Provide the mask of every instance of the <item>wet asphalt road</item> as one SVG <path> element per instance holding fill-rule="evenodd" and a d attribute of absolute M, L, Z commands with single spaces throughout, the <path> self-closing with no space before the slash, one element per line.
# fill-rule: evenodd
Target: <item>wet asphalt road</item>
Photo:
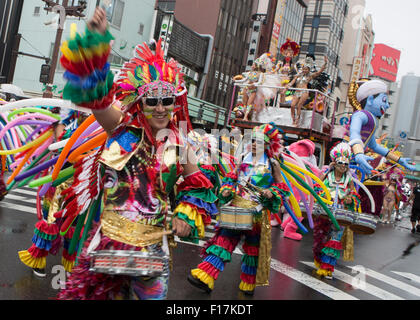
<path fill-rule="evenodd" d="M 168 299 L 173 300 L 349 300 L 357 299 L 362 300 L 416 300 L 420 299 L 420 247 L 414 247 L 411 255 L 390 264 L 388 263 L 400 257 L 409 244 L 420 239 L 420 234 L 414 236 L 410 232 L 410 224 L 406 213 L 403 221 L 393 225 L 379 225 L 374 235 L 364 236 L 355 235 L 355 261 L 349 262 L 339 261 L 336 269 L 339 274 L 332 280 L 318 279 L 313 276 L 312 259 L 312 233 L 308 234 L 299 242 L 283 238 L 283 232 L 278 228 L 273 228 L 272 238 L 273 242 L 270 286 L 257 287 L 253 297 L 245 296 L 238 291 L 241 253 L 237 251 L 233 255 L 232 262 L 226 265 L 216 282 L 214 291 L 210 294 L 203 293 L 189 284 L 186 279 L 189 270 L 196 267 L 201 261 L 199 254 L 201 247 L 180 242 L 174 252 L 174 268 L 171 274 Z M 40 278 L 34 275 L 31 270 L 20 262 L 17 252 L 29 248 L 36 220 L 33 190 L 27 189 L 17 190 L 11 192 L 0 204 L 0 300 L 42 300 L 55 299 L 58 292 L 56 271 L 61 261 L 61 251 L 55 256 L 48 256 L 47 261 L 48 274 L 46 278 Z M 350 269 L 357 265 L 361 273 Z"/>

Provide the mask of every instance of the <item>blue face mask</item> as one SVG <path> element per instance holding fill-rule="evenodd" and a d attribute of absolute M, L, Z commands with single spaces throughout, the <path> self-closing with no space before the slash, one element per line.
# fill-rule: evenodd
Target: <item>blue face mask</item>
<path fill-rule="evenodd" d="M 381 118 L 386 112 L 390 107 L 389 102 L 388 95 L 385 93 L 380 93 L 375 99 L 373 95 L 368 97 L 366 105 L 364 109 L 370 112 L 375 116 L 379 118 Z"/>

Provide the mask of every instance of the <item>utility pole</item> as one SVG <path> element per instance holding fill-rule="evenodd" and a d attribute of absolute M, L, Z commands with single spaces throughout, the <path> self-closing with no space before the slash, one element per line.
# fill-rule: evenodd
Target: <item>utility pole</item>
<path fill-rule="evenodd" d="M 72 0 L 72 4 L 69 6 L 69 0 L 63 0 L 61 5 L 59 1 L 43 0 L 45 4 L 44 10 L 48 12 L 56 12 L 60 14 L 60 18 L 58 23 L 58 27 L 51 61 L 51 65 L 48 84 L 47 82 L 46 86 L 46 90 L 43 94 L 43 98 L 52 98 L 53 94 L 51 90 L 58 61 L 59 50 L 61 43 L 64 25 L 67 16 L 75 16 L 81 18 L 86 16 L 83 13 L 87 6 L 87 1 L 79 0 L 77 5 L 74 5 L 75 1 L 76 0 Z"/>

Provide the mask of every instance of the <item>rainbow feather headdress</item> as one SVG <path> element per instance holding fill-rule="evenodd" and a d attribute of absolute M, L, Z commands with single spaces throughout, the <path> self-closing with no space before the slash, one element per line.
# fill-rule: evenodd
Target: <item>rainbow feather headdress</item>
<path fill-rule="evenodd" d="M 174 95 L 178 97 L 184 94 L 186 90 L 184 86 L 183 75 L 175 60 L 171 59 L 169 62 L 165 62 L 164 55 L 161 45 L 161 38 L 156 44 L 155 54 L 146 43 L 137 46 L 134 51 L 135 55 L 130 61 L 125 63 L 119 73 L 116 82 L 119 87 L 116 94 L 117 99 L 121 101 L 123 108 L 126 108 L 141 97 L 147 95 L 155 90 L 160 92 L 165 91 L 170 95 Z"/>
<path fill-rule="evenodd" d="M 279 129 L 275 125 L 271 124 L 263 124 L 265 125 L 258 126 L 253 129 L 253 137 L 258 137 L 263 136 L 265 144 L 267 154 L 270 158 L 273 157 L 278 157 L 282 151 L 283 147 L 282 142 L 282 135 Z"/>
<path fill-rule="evenodd" d="M 344 142 L 341 142 L 335 146 L 331 149 L 330 154 L 331 160 L 335 162 L 340 161 L 342 161 L 346 163 L 350 163 L 352 156 L 352 152 L 351 148 L 349 144 Z"/>

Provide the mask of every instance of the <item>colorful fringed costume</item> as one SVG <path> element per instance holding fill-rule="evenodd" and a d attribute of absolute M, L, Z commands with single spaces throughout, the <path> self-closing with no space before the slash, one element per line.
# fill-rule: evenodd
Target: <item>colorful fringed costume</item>
<path fill-rule="evenodd" d="M 319 217 L 314 217 L 314 227 L 313 232 L 314 242 L 313 246 L 314 262 L 317 269 L 317 274 L 321 276 L 332 277 L 337 260 L 340 258 L 341 252 L 344 249 L 343 260 L 353 260 L 353 233 L 349 227 L 344 228 L 342 227 L 338 230 L 334 230 L 331 221 L 321 216 Z M 360 196 L 355 192 L 351 177 L 348 171 L 348 165 L 352 155 L 350 146 L 345 143 L 340 143 L 331 150 L 330 156 L 333 161 L 347 164 L 347 172 L 343 173 L 341 178 L 338 182 L 335 176 L 336 174 L 335 169 L 327 172 L 324 183 L 329 190 L 334 201 L 334 207 L 341 208 L 352 211 L 356 211 L 360 206 Z"/>
<path fill-rule="evenodd" d="M 169 206 L 168 195 L 182 174 L 184 181 L 179 185 L 172 222 L 177 218 L 185 222 L 191 229 L 190 233 L 184 240 L 195 241 L 204 236 L 204 226 L 211 222 L 211 214 L 218 212 L 215 203 L 217 198 L 212 192 L 213 185 L 196 166 L 196 171 L 186 174 L 186 169 L 181 163 L 181 157 L 188 147 L 184 132 L 177 129 L 178 121 L 186 121 L 190 129 L 186 97 L 182 75 L 175 61 L 165 62 L 160 39 L 154 54 L 145 43 L 136 47 L 136 56 L 124 64 L 116 82 L 112 84 L 112 76 L 106 63 L 110 48 L 109 42 L 112 38 L 108 31 L 102 36 L 88 29 L 83 37 L 79 36 L 64 44 L 62 62 L 70 74 L 65 77 L 69 80 L 63 96 L 94 110 L 105 110 L 110 107 L 116 89 L 116 96 L 122 103 L 120 123 L 108 134 L 107 142 L 98 149 L 75 163 L 74 183 L 66 192 L 67 207 L 57 214 L 70 221 L 87 210 L 91 204 L 100 201 L 98 208 L 91 211 L 99 216 L 98 223 L 94 223 L 87 242 L 81 243 L 82 249 L 75 267 L 63 290 L 59 294 L 59 299 L 163 299 L 167 296 L 169 273 L 164 273 L 158 276 L 132 276 L 125 274 L 118 275 L 91 271 L 92 251 L 114 250 L 137 251 L 158 254 L 166 253 L 162 235 L 170 226 L 167 220 Z M 143 103 L 147 97 L 162 98 L 174 97 L 175 107 L 165 105 L 169 111 L 169 135 L 157 136 L 153 133 L 149 119 L 153 117 L 153 109 Z M 82 171 L 81 166 L 87 166 Z"/>
<path fill-rule="evenodd" d="M 62 264 L 67 272 L 71 272 L 75 262 L 77 252 L 69 253 L 69 243 L 74 231 L 74 227 L 71 227 L 69 231 L 61 236 L 59 230 L 63 220 L 54 218 L 55 213 L 62 209 L 64 197 L 62 197 L 61 192 L 67 189 L 71 183 L 71 179 L 55 186 L 50 185 L 44 196 L 41 198 L 38 191 L 37 200 L 42 205 L 36 206 L 41 212 L 38 214 L 43 218 L 36 223 L 34 233 L 32 240 L 32 246 L 27 250 L 19 251 L 18 254 L 21 261 L 26 265 L 34 269 L 39 276 L 45 274 L 46 261 L 48 254 L 56 255 L 61 247 L 63 248 L 62 255 Z M 85 118 L 84 114 L 80 112 L 71 111 L 62 114 L 63 118 L 56 125 L 61 125 L 65 128 L 58 138 L 57 142 L 68 138 Z"/>
<path fill-rule="evenodd" d="M 253 161 L 252 152 L 248 152 L 239 168 L 239 177 L 234 171 L 225 176 L 219 191 L 219 203 L 222 211 L 225 204 L 253 210 L 253 221 L 251 230 L 238 230 L 217 226 L 215 236 L 207 242 L 202 252 L 204 259 L 196 268 L 192 270 L 188 280 L 194 285 L 209 292 L 214 289 L 214 282 L 227 263 L 231 261 L 232 253 L 243 236 L 244 238 L 242 262 L 239 289 L 247 293 L 252 293 L 257 285 L 268 285 L 268 277 L 270 260 L 271 240 L 271 229 L 268 210 L 278 212 L 284 197 L 287 197 L 289 192 L 287 186 L 274 179 L 268 152 L 264 152 L 259 161 Z M 267 189 L 272 193 L 272 198 L 257 197 L 240 182 L 246 182 L 260 189 Z M 279 132 L 269 125 L 265 125 L 262 129 L 266 137 L 271 137 L 271 148 L 279 141 Z M 224 195 L 228 189 L 229 195 Z"/>
<path fill-rule="evenodd" d="M 393 212 L 394 208 L 398 209 L 401 201 L 406 203 L 407 199 L 402 190 L 402 184 L 404 177 L 403 172 L 398 168 L 391 168 L 387 173 L 386 177 L 387 182 L 383 187 L 383 199 L 382 214 L 383 220 L 387 223 L 391 223 L 391 216 Z"/>

